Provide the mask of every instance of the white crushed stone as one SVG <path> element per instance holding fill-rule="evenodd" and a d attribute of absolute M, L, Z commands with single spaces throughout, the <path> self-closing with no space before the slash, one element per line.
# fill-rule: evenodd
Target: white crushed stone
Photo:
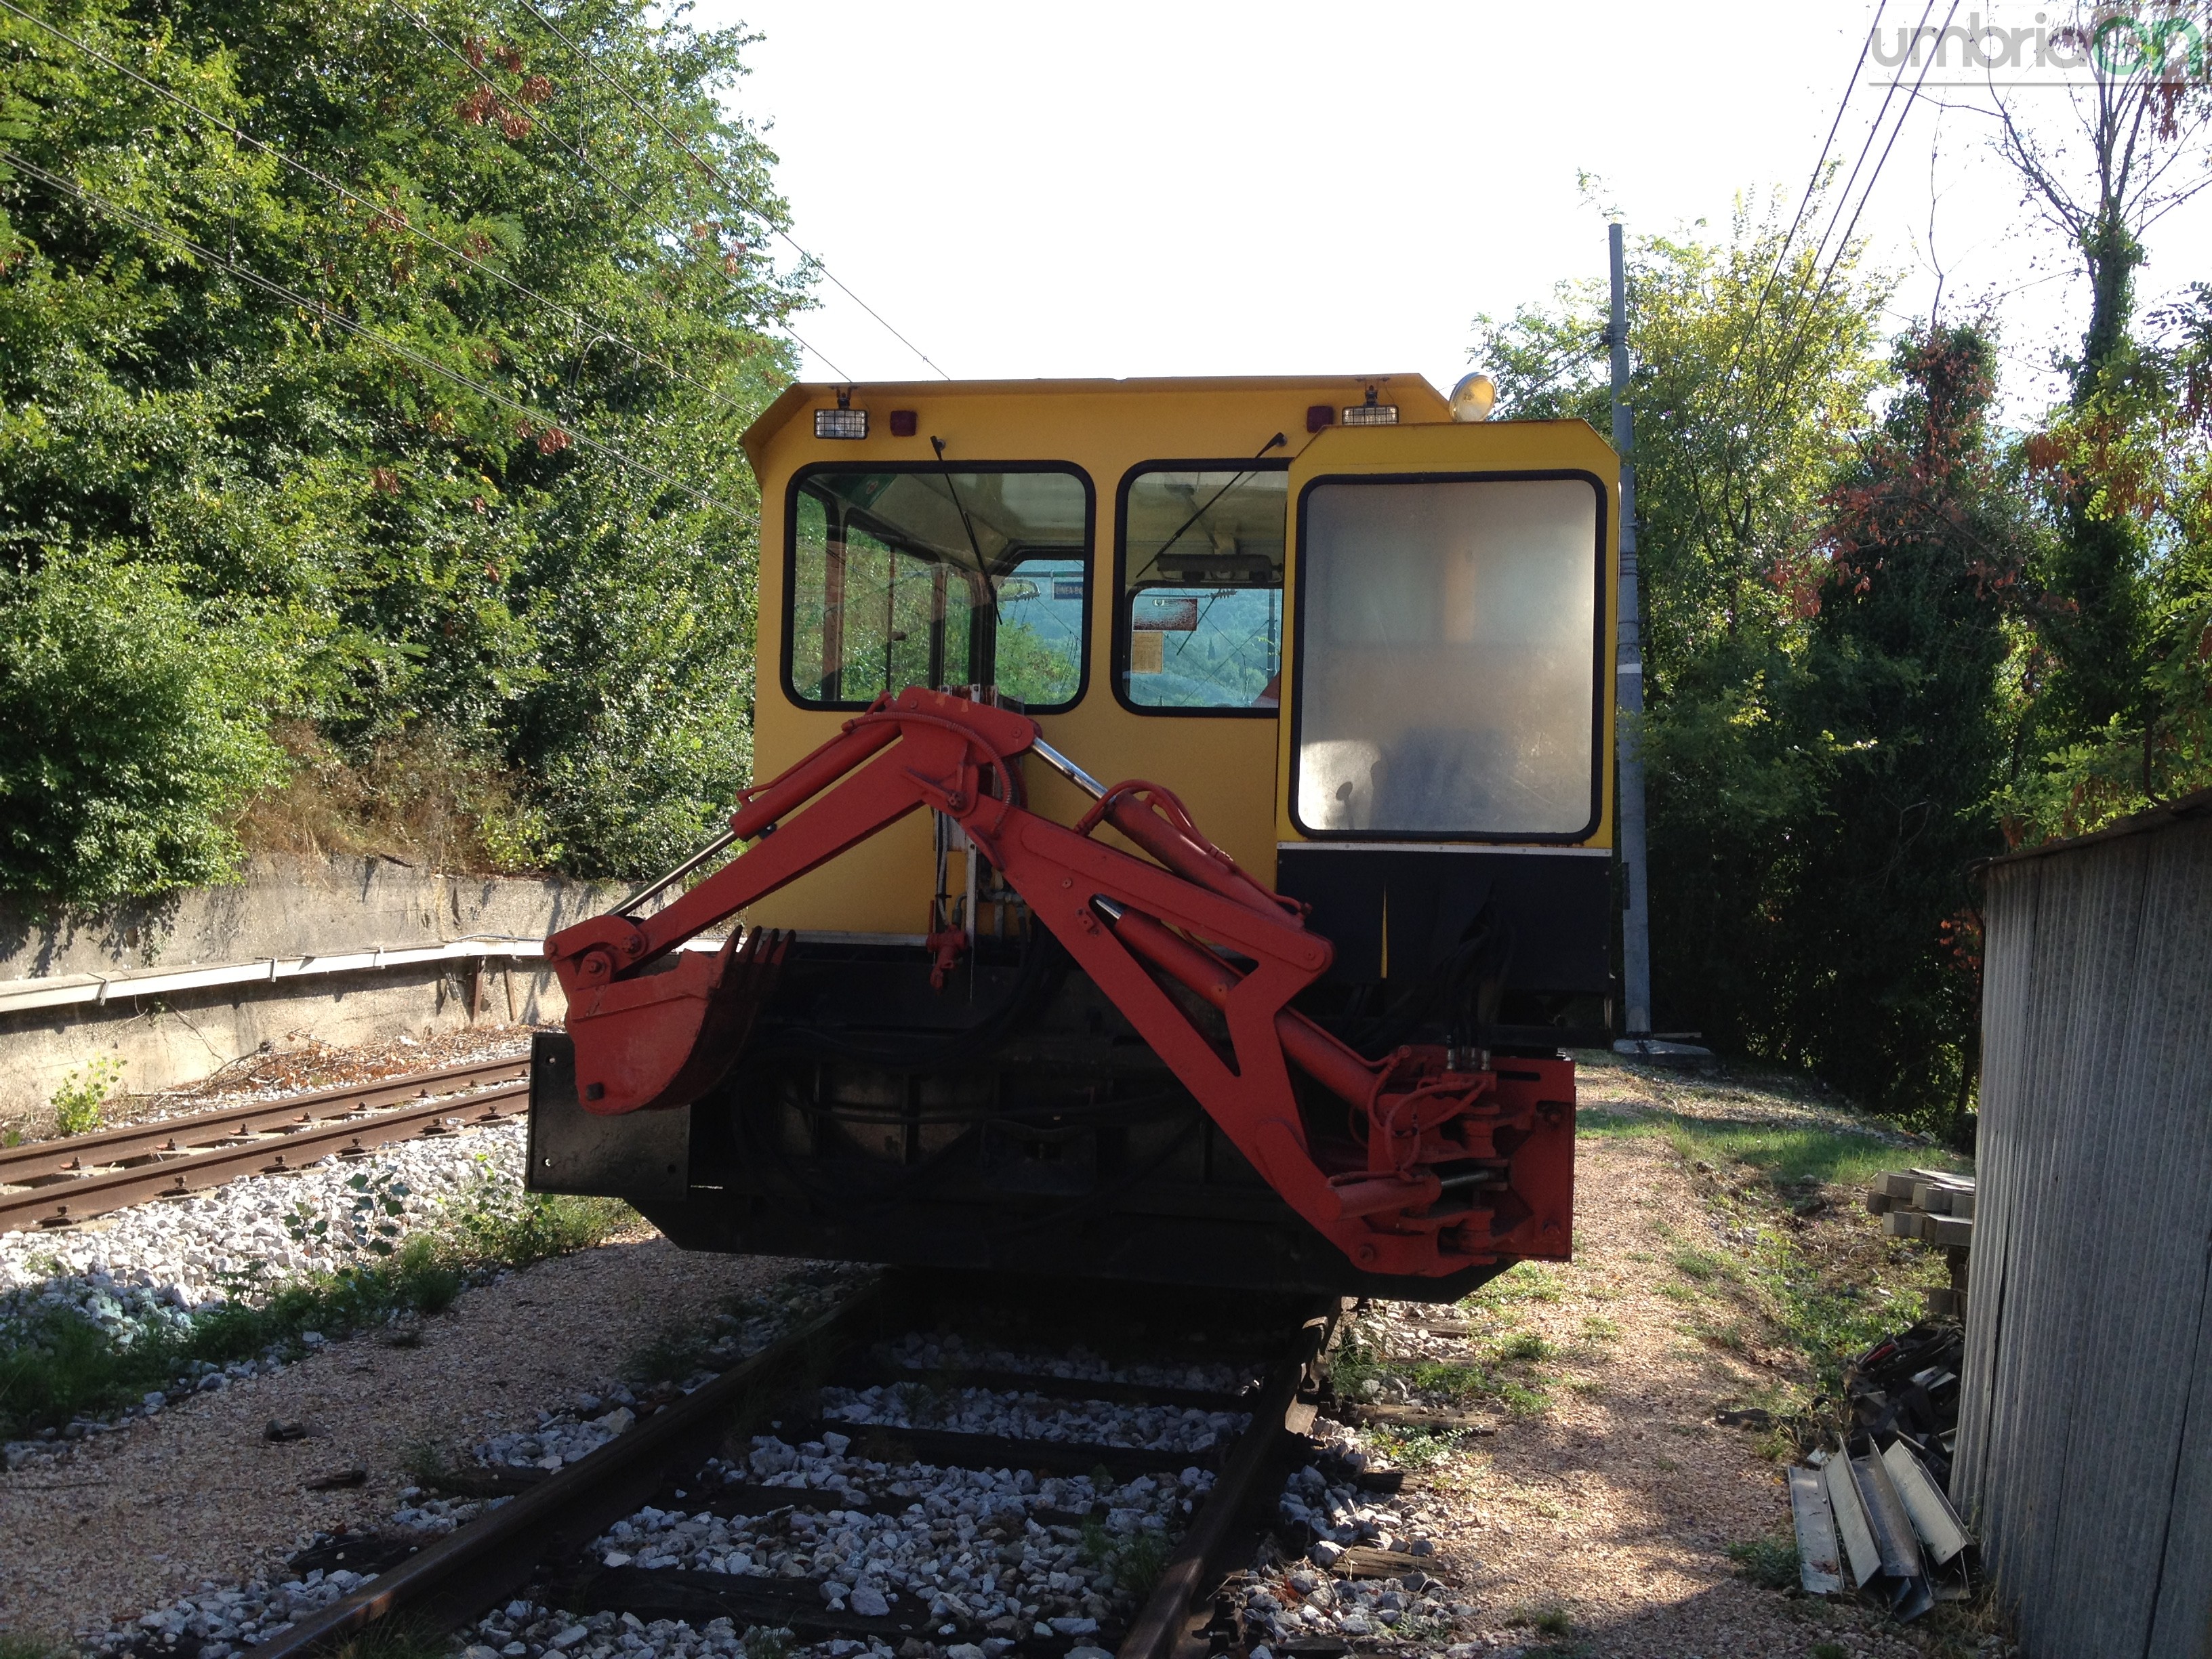
<path fill-rule="evenodd" d="M 821 1392 L 823 1419 L 853 1424 L 932 1429 L 1026 1439 L 1144 1448 L 1155 1450 L 1201 1452 L 1235 1437 L 1249 1420 L 1249 1413 L 1048 1399 L 1033 1393 L 968 1388 L 939 1390 L 921 1383 L 898 1382 L 859 1389 L 826 1388 Z"/>
<path fill-rule="evenodd" d="M 1257 1383 L 1261 1370 L 1255 1364 L 1241 1369 L 1219 1362 L 1182 1364 L 1139 1364 L 1117 1365 L 1079 1346 L 1059 1355 L 1042 1356 L 972 1342 L 958 1334 L 915 1332 L 879 1346 L 878 1354 L 895 1364 L 921 1371 L 985 1370 L 1024 1372 L 1067 1380 L 1108 1381 L 1146 1387 L 1179 1388 L 1231 1394 Z"/>
<path fill-rule="evenodd" d="M 399 1230 L 386 1243 L 439 1224 L 470 1204 L 510 1202 L 520 1195 L 526 1127 L 519 1121 L 456 1136 L 392 1143 L 354 1160 L 332 1155 L 294 1174 L 252 1176 L 181 1199 L 132 1206 L 85 1228 L 0 1235 L 0 1346 L 21 1340 L 26 1325 L 59 1310 L 92 1322 L 119 1345 L 188 1324 L 191 1317 L 236 1301 L 255 1303 L 277 1284 L 360 1261 L 371 1224 Z M 160 1411 L 178 1391 L 219 1389 L 237 1378 L 281 1368 L 274 1353 L 222 1367 L 202 1362 L 124 1415 Z M 8 1443 L 3 1455 L 10 1469 L 52 1448 L 43 1438 Z M 102 1426 L 83 1419 L 59 1437 L 74 1440 Z M 312 1349 L 324 1340 L 311 1331 L 302 1340 Z"/>

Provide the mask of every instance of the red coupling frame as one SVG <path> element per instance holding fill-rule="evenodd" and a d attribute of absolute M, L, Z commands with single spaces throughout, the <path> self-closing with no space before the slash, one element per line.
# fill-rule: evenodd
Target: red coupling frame
<path fill-rule="evenodd" d="M 1443 1276 L 1509 1257 L 1566 1258 L 1572 1220 L 1573 1064 L 1560 1059 L 1507 1060 L 1491 1070 L 1453 1071 L 1442 1048 L 1411 1047 L 1370 1062 L 1288 1006 L 1330 965 L 1333 946 L 1305 926 L 1303 908 L 1268 890 L 1204 838 L 1173 793 L 1153 783 L 1118 784 L 1073 829 L 1029 811 L 1014 761 L 1037 741 L 1032 720 L 956 696 L 913 687 L 847 723 L 840 735 L 777 778 L 745 792 L 730 830 L 751 846 L 681 898 L 650 917 L 599 916 L 553 935 L 546 952 L 568 997 L 580 1096 L 586 1109 L 608 1115 L 687 1103 L 714 1085 L 738 1056 L 788 943 L 762 929 L 735 934 L 720 953 L 664 961 L 675 947 L 924 806 L 954 818 L 1273 1189 L 1361 1268 L 1387 1275 Z M 1352 1136 L 1316 1142 L 1290 1073 L 1293 1066 L 1340 1103 Z M 1226 1025 L 1227 1051 L 1192 1021 L 1163 978 L 1211 1004 Z M 1098 823 L 1110 823 L 1157 864 L 1091 839 Z"/>

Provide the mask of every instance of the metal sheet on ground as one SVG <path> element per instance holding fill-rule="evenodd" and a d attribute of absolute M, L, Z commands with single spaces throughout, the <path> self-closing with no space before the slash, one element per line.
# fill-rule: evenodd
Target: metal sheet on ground
<path fill-rule="evenodd" d="M 1789 1471 L 1790 1492 L 1800 1561 L 1801 1585 L 1808 1595 L 1839 1594 L 1844 1589 L 1835 1526 L 1820 1473 L 1809 1468 L 1796 1467 Z"/>
<path fill-rule="evenodd" d="M 1881 1559 L 1846 1456 L 1832 1457 L 1822 1470 L 1824 1482 L 1854 1583 L 1863 1589 L 1881 1573 Z"/>
<path fill-rule="evenodd" d="M 1893 1443 L 1883 1455 L 1883 1462 L 1915 1530 L 1926 1548 L 1929 1559 L 1937 1566 L 1948 1563 L 1960 1554 L 1971 1540 L 1948 1503 L 1908 1445 L 1902 1440 Z"/>

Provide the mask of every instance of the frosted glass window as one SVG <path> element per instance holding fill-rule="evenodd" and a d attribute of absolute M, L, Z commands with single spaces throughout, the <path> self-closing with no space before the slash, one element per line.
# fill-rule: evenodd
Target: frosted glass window
<path fill-rule="evenodd" d="M 1576 836 L 1595 817 L 1598 493 L 1587 480 L 1322 483 L 1306 496 L 1297 676 L 1298 746 L 1294 814 L 1308 832 Z"/>

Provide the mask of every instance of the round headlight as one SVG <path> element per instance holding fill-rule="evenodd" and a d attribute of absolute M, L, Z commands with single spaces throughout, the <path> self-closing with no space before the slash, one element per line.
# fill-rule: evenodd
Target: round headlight
<path fill-rule="evenodd" d="M 1490 417 L 1496 400 L 1496 386 L 1489 376 L 1478 372 L 1470 374 L 1460 379 L 1450 394 L 1449 407 L 1454 421 L 1466 422 L 1486 421 Z"/>

